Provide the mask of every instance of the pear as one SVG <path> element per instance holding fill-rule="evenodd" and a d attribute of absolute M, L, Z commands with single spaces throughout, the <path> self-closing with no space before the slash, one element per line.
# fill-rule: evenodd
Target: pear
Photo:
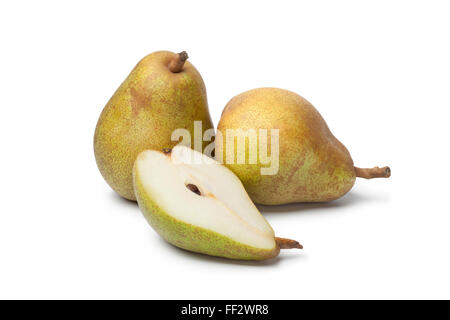
<path fill-rule="evenodd" d="M 225 107 L 218 125 L 218 130 L 221 134 L 223 143 L 219 143 L 216 136 L 216 156 L 239 177 L 253 201 L 260 204 L 272 205 L 299 202 L 322 202 L 337 199 L 345 194 L 353 187 L 356 177 L 368 178 L 390 177 L 389 167 L 365 169 L 354 167 L 353 161 L 346 147 L 334 137 L 321 115 L 306 99 L 290 91 L 274 88 L 259 88 L 242 93 L 231 99 Z M 261 161 L 261 141 L 261 135 L 266 133 L 259 129 L 267 129 L 268 153 L 276 153 L 278 164 L 277 171 L 272 174 L 261 174 L 261 169 L 268 165 Z M 258 160 L 250 163 L 250 148 L 241 148 L 231 145 L 229 155 L 227 153 L 227 143 L 232 140 L 251 141 L 248 135 L 249 129 L 253 129 L 258 136 L 260 154 Z M 272 146 L 271 129 L 278 129 L 278 145 Z M 233 157 L 247 159 L 238 163 Z M 236 133 L 227 138 L 227 132 L 232 132 Z"/>
<path fill-rule="evenodd" d="M 136 200 L 133 189 L 132 168 L 138 154 L 143 151 L 149 149 L 160 150 L 173 147 L 178 141 L 171 141 L 171 134 L 176 129 L 187 129 L 194 137 L 194 121 L 201 121 L 202 134 L 213 126 L 209 113 L 205 86 L 201 76 L 194 66 L 187 61 L 188 55 L 184 52 L 177 54 L 166 51 L 159 51 L 144 57 L 136 66 L 117 90 L 104 108 L 97 123 L 94 139 L 94 151 L 97 164 L 100 171 L 107 183 L 119 194 L 123 197 L 130 200 Z"/>
<path fill-rule="evenodd" d="M 199 253 L 233 259 L 250 260 L 262 260 L 272 258 L 279 254 L 280 249 L 303 248 L 297 241 L 275 237 L 273 229 L 259 212 L 249 197 L 240 181 L 229 169 L 212 159 L 187 147 L 178 145 L 167 153 L 151 150 L 143 151 L 136 159 L 133 172 L 135 192 L 139 206 L 145 217 L 158 234 L 173 245 L 183 249 Z"/>

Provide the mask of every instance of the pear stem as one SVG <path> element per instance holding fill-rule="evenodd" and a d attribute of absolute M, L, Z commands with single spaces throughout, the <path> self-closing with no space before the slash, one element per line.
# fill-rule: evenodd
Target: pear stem
<path fill-rule="evenodd" d="M 169 62 L 169 70 L 174 73 L 178 73 L 182 71 L 185 62 L 188 58 L 188 54 L 184 51 L 183 51 L 179 53 Z"/>
<path fill-rule="evenodd" d="M 303 249 L 303 246 L 298 242 L 294 240 L 283 238 L 275 237 L 275 240 L 277 244 L 280 249 L 291 249 L 295 248 L 299 249 Z"/>
<path fill-rule="evenodd" d="M 379 168 L 380 167 L 368 168 L 361 168 L 355 167 L 356 178 L 357 177 L 368 179 L 377 178 L 389 178 L 391 175 L 391 171 L 389 167 L 385 167 Z"/>

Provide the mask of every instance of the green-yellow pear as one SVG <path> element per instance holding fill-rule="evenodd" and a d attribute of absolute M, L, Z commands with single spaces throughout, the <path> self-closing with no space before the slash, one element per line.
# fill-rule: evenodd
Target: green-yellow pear
<path fill-rule="evenodd" d="M 118 194 L 127 199 L 136 200 L 133 189 L 132 170 L 135 159 L 140 152 L 147 149 L 160 150 L 173 147 L 179 141 L 171 141 L 171 135 L 175 129 L 188 129 L 193 140 L 194 134 L 194 121 L 201 121 L 201 134 L 213 127 L 209 113 L 205 86 L 201 76 L 194 66 L 186 60 L 189 56 L 184 52 L 177 54 L 166 51 L 159 51 L 144 57 L 136 66 L 114 94 L 101 113 L 95 132 L 94 141 L 94 151 L 98 167 L 105 180 Z"/>
<path fill-rule="evenodd" d="M 249 197 L 240 181 L 229 169 L 210 158 L 185 146 L 176 146 L 169 152 L 164 153 L 152 150 L 142 152 L 137 158 L 133 169 L 135 191 L 139 206 L 145 217 L 158 234 L 170 243 L 183 249 L 199 253 L 233 259 L 250 260 L 263 260 L 278 256 L 280 249 L 303 248 L 296 240 L 274 237 L 274 232 L 266 220 L 259 212 Z"/>
<path fill-rule="evenodd" d="M 226 106 L 218 125 L 218 130 L 223 138 L 223 144 L 216 139 L 216 156 L 223 157 L 219 159 L 239 177 L 253 201 L 260 204 L 272 205 L 299 202 L 320 202 L 334 200 L 346 194 L 354 184 L 356 177 L 371 178 L 391 176 L 389 167 L 364 169 L 354 167 L 353 161 L 346 147 L 333 136 L 324 120 L 312 104 L 297 94 L 286 90 L 274 88 L 259 88 L 242 93 L 231 99 Z M 261 169 L 268 166 L 267 161 L 261 162 L 261 146 L 267 146 L 268 154 L 273 153 L 278 159 L 276 174 L 261 174 Z M 251 164 L 249 160 L 256 151 L 248 147 L 238 148 L 238 140 L 250 142 L 252 137 L 248 134 L 252 129 L 255 134 L 254 139 L 258 144 L 259 157 Z M 278 136 L 271 137 L 271 129 L 278 129 Z M 227 158 L 227 145 L 234 140 L 235 144 L 230 144 Z M 267 143 L 260 139 L 267 134 Z M 240 157 L 246 161 L 239 163 L 236 159 Z M 229 134 L 227 140 L 227 131 L 235 134 Z M 259 129 L 268 129 L 266 132 Z"/>

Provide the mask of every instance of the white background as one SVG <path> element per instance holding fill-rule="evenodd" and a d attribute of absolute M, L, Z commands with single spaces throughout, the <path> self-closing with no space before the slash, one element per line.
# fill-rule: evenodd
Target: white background
<path fill-rule="evenodd" d="M 228 1 L 172 1 L 25 1 L 3 2 L 0 6 L 1 199 L 0 204 L 0 298 L 225 298 L 270 299 L 319 298 L 450 298 L 449 167 L 450 53 L 450 6 L 447 1 Z M 155 50 L 188 51 L 191 61 L 202 74 L 207 87 L 210 110 L 215 126 L 227 101 L 235 95 L 251 88 L 273 86 L 290 89 L 310 100 L 326 119 L 333 132 L 349 149 L 357 166 L 365 167 L 391 165 L 392 179 L 358 180 L 352 191 L 340 200 L 324 204 L 301 204 L 260 208 L 278 235 L 300 240 L 306 246 L 303 251 L 285 251 L 276 259 L 265 262 L 236 262 L 189 253 L 168 245 L 149 227 L 135 204 L 121 199 L 105 183 L 96 166 L 92 146 L 95 126 L 102 108 L 139 59 Z"/>

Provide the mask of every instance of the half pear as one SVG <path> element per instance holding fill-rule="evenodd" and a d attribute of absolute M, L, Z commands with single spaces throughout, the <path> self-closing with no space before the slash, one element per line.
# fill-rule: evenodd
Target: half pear
<path fill-rule="evenodd" d="M 185 146 L 177 146 L 167 153 L 151 150 L 144 151 L 138 156 L 134 165 L 133 176 L 135 192 L 139 206 L 151 226 L 168 242 L 185 250 L 233 259 L 252 260 L 260 260 L 272 258 L 279 254 L 280 249 L 303 248 L 297 241 L 275 237 L 273 229 L 251 201 L 241 182 L 233 172 L 214 160 Z"/>

